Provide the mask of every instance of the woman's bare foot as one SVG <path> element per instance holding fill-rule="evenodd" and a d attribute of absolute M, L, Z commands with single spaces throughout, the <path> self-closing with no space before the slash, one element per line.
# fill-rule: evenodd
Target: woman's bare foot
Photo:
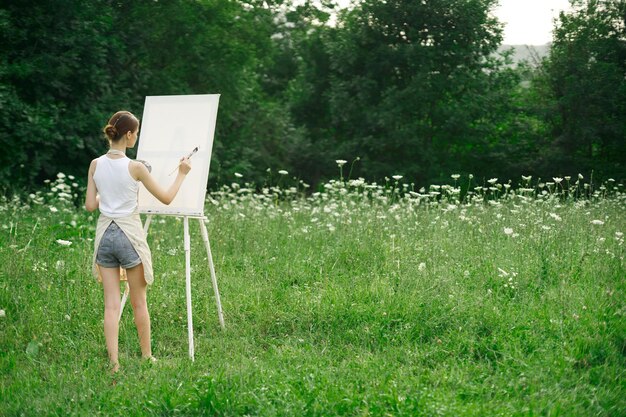
<path fill-rule="evenodd" d="M 120 367 L 119 362 L 115 362 L 110 364 L 110 370 L 111 374 L 115 374 L 119 371 Z"/>

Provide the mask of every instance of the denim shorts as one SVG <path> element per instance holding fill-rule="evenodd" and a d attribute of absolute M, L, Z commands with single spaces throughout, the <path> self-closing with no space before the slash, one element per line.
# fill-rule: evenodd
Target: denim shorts
<path fill-rule="evenodd" d="M 120 267 L 127 269 L 134 267 L 140 264 L 141 260 L 138 254 L 132 245 L 128 238 L 115 222 L 112 221 L 102 236 L 96 257 L 96 263 L 102 267 L 111 268 Z"/>

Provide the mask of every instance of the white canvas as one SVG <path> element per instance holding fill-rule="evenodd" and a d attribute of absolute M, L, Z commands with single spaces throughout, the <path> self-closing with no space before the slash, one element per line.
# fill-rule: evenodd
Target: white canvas
<path fill-rule="evenodd" d="M 178 165 L 181 157 L 185 156 L 198 146 L 198 150 L 191 158 L 192 168 L 183 183 L 176 197 L 170 205 L 162 204 L 141 185 L 138 198 L 139 212 L 149 214 L 161 214 L 195 216 L 203 216 L 206 191 L 219 99 L 219 94 L 201 95 L 147 96 L 139 135 L 137 159 L 147 161 L 152 167 L 151 173 L 160 186 L 167 189 L 175 179 L 177 172 L 170 174 Z"/>

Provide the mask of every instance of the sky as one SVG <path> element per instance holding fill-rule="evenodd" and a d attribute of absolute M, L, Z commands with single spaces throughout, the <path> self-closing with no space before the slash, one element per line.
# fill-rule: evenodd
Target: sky
<path fill-rule="evenodd" d="M 570 9 L 568 0 L 500 0 L 500 6 L 494 10 L 494 14 L 501 22 L 505 23 L 503 35 L 504 37 L 503 44 L 512 45 L 518 44 L 541 45 L 552 41 L 552 37 L 551 32 L 554 26 L 553 19 L 557 17 L 560 11 Z"/>
<path fill-rule="evenodd" d="M 524 44 L 531 45 L 542 45 L 552 41 L 552 37 L 553 19 L 557 17 L 560 11 L 570 9 L 568 0 L 499 0 L 500 6 L 494 9 L 494 14 L 501 22 L 505 24 L 503 35 L 503 44 L 510 45 Z M 342 8 L 350 5 L 350 0 L 336 0 Z"/>

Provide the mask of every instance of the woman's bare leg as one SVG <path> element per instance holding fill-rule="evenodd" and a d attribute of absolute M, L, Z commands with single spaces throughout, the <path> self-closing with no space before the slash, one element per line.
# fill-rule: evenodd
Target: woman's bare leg
<path fill-rule="evenodd" d="M 151 343 L 151 329 L 150 318 L 147 306 L 147 284 L 144 277 L 144 273 L 143 264 L 140 264 L 135 267 L 126 270 L 128 281 L 130 288 L 130 298 L 132 307 L 134 311 L 135 322 L 137 329 L 142 355 L 145 358 L 152 358 Z"/>
<path fill-rule="evenodd" d="M 99 266 L 100 271 L 102 278 L 104 293 L 104 332 L 107 349 L 113 372 L 119 371 L 118 348 L 120 301 L 120 268 L 106 268 Z"/>

